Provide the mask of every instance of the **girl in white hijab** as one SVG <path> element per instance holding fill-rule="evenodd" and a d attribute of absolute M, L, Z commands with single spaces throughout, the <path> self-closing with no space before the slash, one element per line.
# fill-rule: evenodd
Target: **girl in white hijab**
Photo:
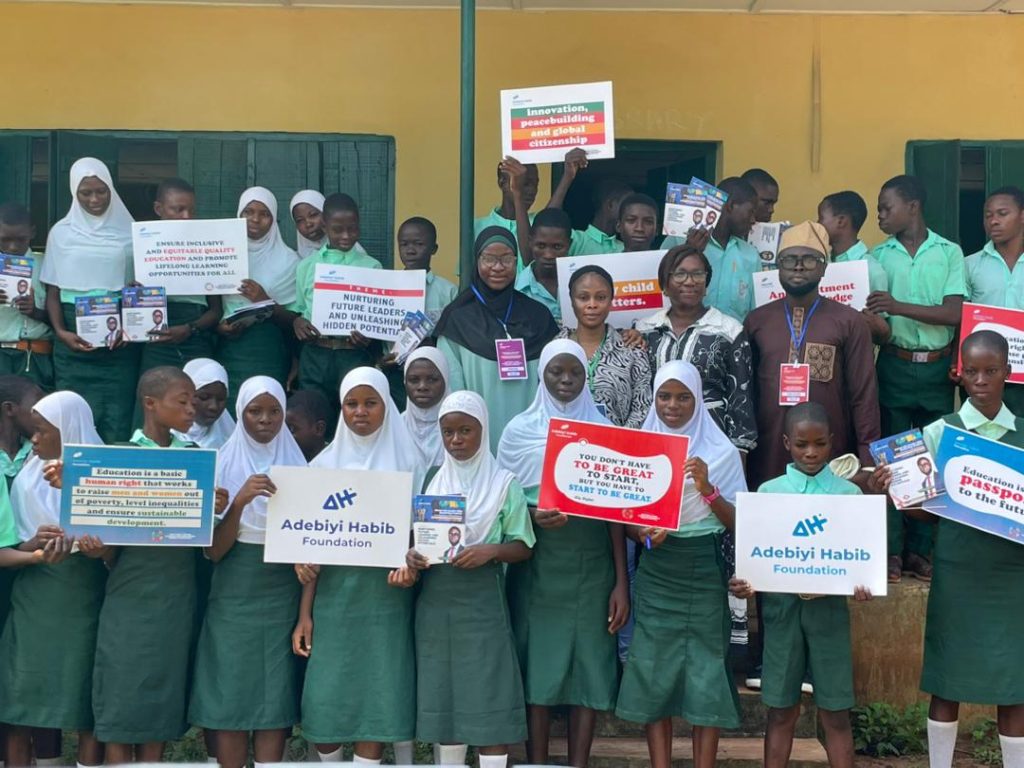
<path fill-rule="evenodd" d="M 294 194 L 289 207 L 296 229 L 297 251 L 300 259 L 304 259 L 321 249 L 328 241 L 323 229 L 322 214 L 325 197 L 320 191 L 306 189 Z M 364 248 L 358 242 L 353 246 L 353 250 L 364 255 L 368 255 Z"/>
<path fill-rule="evenodd" d="M 411 741 L 415 732 L 415 662 L 412 621 L 413 610 L 411 589 L 415 577 L 408 568 L 393 570 L 366 567 L 324 566 L 316 579 L 305 584 L 298 624 L 293 635 L 293 648 L 297 654 L 310 657 L 302 698 L 303 735 L 315 744 L 323 762 L 339 762 L 343 742 L 355 742 L 355 762 L 380 764 L 384 743 Z M 340 386 L 341 414 L 334 439 L 311 463 L 313 467 L 412 473 L 414 492 L 420 489 L 424 470 L 407 429 L 391 397 L 386 376 L 376 368 L 360 367 L 348 372 Z M 402 503 L 411 517 L 411 497 Z M 300 576 L 310 566 L 299 566 Z"/>
<path fill-rule="evenodd" d="M 458 552 L 449 563 L 431 565 L 427 558 L 413 549 L 407 554 L 407 565 L 424 578 L 416 613 L 417 689 L 418 693 L 416 733 L 418 739 L 435 743 L 435 762 L 442 765 L 465 764 L 467 741 L 478 747 L 481 768 L 505 768 L 509 744 L 521 742 L 527 736 L 522 681 L 512 634 L 506 620 L 507 606 L 503 587 L 502 564 L 526 561 L 535 540 L 522 488 L 510 472 L 499 467 L 490 450 L 487 406 L 479 394 L 462 390 L 448 396 L 438 410 L 445 451 L 443 463 L 425 491 L 431 496 L 461 496 L 466 498 L 465 532 Z M 487 670 L 486 678 L 466 674 L 466 670 Z"/>
<path fill-rule="evenodd" d="M 632 527 L 631 534 L 643 549 L 636 580 L 636 624 L 616 708 L 617 717 L 646 724 L 652 766 L 665 768 L 671 764 L 671 716 L 683 717 L 692 723 L 696 768 L 711 768 L 716 760 L 720 729 L 739 727 L 738 698 L 727 659 L 730 637 L 731 619 L 727 599 L 727 575 L 721 551 L 721 534 L 734 523 L 736 493 L 747 490 L 738 451 L 712 419 L 703 401 L 701 377 L 692 363 L 672 360 L 659 370 L 654 381 L 654 404 L 643 427 L 647 431 L 688 436 L 689 444 L 679 530 Z"/>
<path fill-rule="evenodd" d="M 196 414 L 194 423 L 191 429 L 181 437 L 196 444 L 201 448 L 218 449 L 222 447 L 235 430 L 235 422 L 227 411 L 226 407 L 229 381 L 227 371 L 217 361 L 207 358 L 198 358 L 188 362 L 182 370 L 192 379 L 196 390 L 194 401 Z"/>
<path fill-rule="evenodd" d="M 71 391 L 59 391 L 36 402 L 32 413 L 34 454 L 26 462 L 12 485 L 11 502 L 21 540 L 30 541 L 43 526 L 51 537 L 47 550 L 59 544 L 59 554 L 19 571 L 12 590 L 10 614 L 0 642 L 0 716 L 9 723 L 7 737 L 9 764 L 32 764 L 31 728 L 79 730 L 78 764 L 97 765 L 103 761 L 103 749 L 92 734 L 92 676 L 100 608 L 103 600 L 106 571 L 101 560 L 71 550 L 74 539 L 59 533 L 61 491 L 53 488 L 43 477 L 44 465 L 60 458 L 65 444 L 102 445 L 93 423 L 93 415 L 85 399 Z"/>
<path fill-rule="evenodd" d="M 616 634 L 630 615 L 623 526 L 565 515 L 556 509 L 537 509 L 549 424 L 552 418 L 608 424 L 593 400 L 587 381 L 587 356 L 578 343 L 565 338 L 549 342 L 542 351 L 538 368 L 540 383 L 532 406 L 509 422 L 499 444 L 498 464 L 513 471 L 525 490 L 532 511 L 537 539 L 532 560 L 509 569 L 509 599 L 525 684 L 526 701 L 529 709 L 529 762 L 540 764 L 548 763 L 549 709 L 553 706 L 571 706 L 569 741 L 573 746 L 569 764 L 583 767 L 588 763 L 597 711 L 614 707 L 618 678 Z"/>
<path fill-rule="evenodd" d="M 446 356 L 435 347 L 420 346 L 410 354 L 404 365 L 404 381 L 407 400 L 406 409 L 403 414 L 403 419 L 421 456 L 422 465 L 428 468 L 440 466 L 444 460 L 445 454 L 438 425 L 439 413 L 442 401 L 449 393 L 450 373 Z"/>
<path fill-rule="evenodd" d="M 196 651 L 195 682 L 191 697 L 189 722 L 216 732 L 216 756 L 221 766 L 245 766 L 251 733 L 256 763 L 274 763 L 283 760 L 286 740 L 298 718 L 299 679 L 290 641 L 301 593 L 292 566 L 263 562 L 267 504 L 276 489 L 267 474 L 273 466 L 306 466 L 302 452 L 284 423 L 287 398 L 281 385 L 270 377 L 256 376 L 242 384 L 236 407 L 240 421 L 218 454 L 218 486 L 226 489 L 232 501 L 216 528 L 209 556 L 216 563 L 209 603 Z"/>
<path fill-rule="evenodd" d="M 238 385 L 254 376 L 265 375 L 274 378 L 284 385 L 291 367 L 291 356 L 286 346 L 284 333 L 291 327 L 291 315 L 284 309 L 296 299 L 295 268 L 299 261 L 297 254 L 283 242 L 278 223 L 278 207 L 276 198 L 267 188 L 257 186 L 246 190 L 239 199 L 238 216 L 247 219 L 249 278 L 241 283 L 238 295 L 224 296 L 224 317 L 253 303 L 271 300 L 277 303 L 272 319 L 243 328 L 226 320 L 218 325 L 217 330 L 221 337 L 217 358 L 228 372 L 229 384 L 228 403 L 233 404 L 237 401 Z"/>
<path fill-rule="evenodd" d="M 126 441 L 130 435 L 141 349 L 139 345 L 119 344 L 116 348 L 94 347 L 76 334 L 75 298 L 119 292 L 133 279 L 131 216 L 118 195 L 107 167 L 99 160 L 87 157 L 77 160 L 70 169 L 71 205 L 68 214 L 50 229 L 39 279 L 46 285 L 50 318 L 57 340 L 53 350 L 56 389 L 71 389 L 82 395 L 95 413 L 98 431 L 106 442 Z"/>

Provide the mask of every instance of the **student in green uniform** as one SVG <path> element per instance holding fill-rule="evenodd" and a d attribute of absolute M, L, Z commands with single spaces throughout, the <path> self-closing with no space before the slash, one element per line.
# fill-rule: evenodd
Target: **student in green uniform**
<path fill-rule="evenodd" d="M 28 209 L 17 203 L 0 204 L 0 253 L 10 256 L 33 258 L 32 273 L 28 292 L 9 296 L 0 290 L 0 373 L 26 375 L 49 392 L 55 386 L 52 357 L 53 335 L 45 308 L 46 292 L 39 279 L 42 256 L 31 252 L 30 243 L 35 234 Z"/>
<path fill-rule="evenodd" d="M 325 438 L 331 416 L 331 409 L 328 400 L 321 392 L 314 390 L 301 390 L 292 394 L 288 399 L 285 420 L 285 424 L 302 451 L 307 463 L 321 453 L 327 442 Z"/>
<path fill-rule="evenodd" d="M 714 422 L 703 403 L 700 375 L 690 363 L 672 360 L 659 370 L 654 381 L 654 404 L 644 425 L 645 430 L 690 437 L 679 529 L 674 532 L 650 527 L 632 527 L 627 532 L 645 550 L 638 566 L 634 607 L 636 624 L 615 712 L 622 719 L 645 723 L 652 768 L 667 768 L 671 765 L 672 717 L 683 717 L 694 726 L 692 739 L 695 768 L 710 768 L 715 765 L 720 729 L 740 726 L 738 699 L 728 660 L 731 618 L 727 599 L 727 576 L 720 536 L 734 525 L 736 494 L 747 490 L 738 451 Z"/>
<path fill-rule="evenodd" d="M 94 766 L 103 763 L 103 750 L 93 734 L 92 679 L 98 621 L 107 572 L 99 561 L 71 551 L 75 538 L 66 536 L 59 525 L 61 492 L 42 477 L 45 463 L 60 459 L 63 443 L 98 445 L 102 442 L 94 427 L 92 413 L 84 399 L 71 391 L 60 391 L 29 405 L 33 453 L 13 483 L 10 502 L 25 556 L 42 549 L 44 557 L 34 557 L 35 566 L 19 570 L 12 594 L 11 614 L 0 641 L 0 721 L 10 724 L 6 741 L 8 766 L 31 766 L 34 750 L 39 764 L 43 765 L 40 736 L 59 742 L 60 729 L 78 732 L 78 765 Z M 6 483 L 1 494 L 6 503 Z"/>
<path fill-rule="evenodd" d="M 559 209 L 547 208 L 537 213 L 530 230 L 532 255 L 531 264 L 519 274 L 515 283 L 516 290 L 546 306 L 549 310 L 557 323 L 561 323 L 561 312 L 559 300 L 557 265 L 556 260 L 568 254 L 572 229 L 571 222 L 568 215 Z"/>
<path fill-rule="evenodd" d="M 616 231 L 623 244 L 623 252 L 639 252 L 651 250 L 657 234 L 658 205 L 650 196 L 640 193 L 633 193 L 624 197 L 620 203 Z"/>
<path fill-rule="evenodd" d="M 402 223 L 397 234 L 397 242 L 399 255 L 405 270 L 426 270 L 426 280 L 425 314 L 436 324 L 445 307 L 452 302 L 458 293 L 458 288 L 451 282 L 432 271 L 431 262 L 438 249 L 436 227 L 430 220 L 423 217 L 413 217 Z"/>
<path fill-rule="evenodd" d="M 967 302 L 1024 310 L 1024 247 L 1024 192 L 1017 186 L 998 188 L 987 197 L 984 208 L 984 227 L 989 239 L 982 250 L 965 258 Z M 1024 416 L 1024 385 L 1012 384 L 1005 388 L 1004 401 L 1013 413 Z"/>
<path fill-rule="evenodd" d="M 496 226 L 482 231 L 475 244 L 476 268 L 469 289 L 463 291 L 443 313 L 437 327 L 438 347 L 447 357 L 451 374 L 450 387 L 452 391 L 468 389 L 481 395 L 487 401 L 490 422 L 504 425 L 532 402 L 536 389 L 536 365 L 543 346 L 558 334 L 558 328 L 549 312 L 542 304 L 514 290 L 516 254 L 514 237 L 508 232 Z M 521 339 L 525 350 L 526 370 L 517 378 L 500 379 L 496 341 Z M 491 434 L 492 451 L 496 449 L 500 434 Z"/>
<path fill-rule="evenodd" d="M 527 561 L 535 540 L 523 491 L 510 471 L 500 468 L 489 448 L 487 407 L 481 396 L 464 390 L 448 396 L 440 407 L 440 427 L 446 458 L 423 492 L 429 495 L 461 495 L 466 499 L 464 548 L 449 562 L 432 566 L 426 557 L 411 548 L 406 563 L 423 581 L 416 601 L 417 739 L 435 744 L 435 762 L 442 765 L 465 764 L 466 743 L 478 746 L 480 768 L 505 768 L 510 744 L 522 742 L 527 733 L 522 680 L 504 592 L 504 565 Z"/>
<path fill-rule="evenodd" d="M 620 204 L 626 197 L 634 192 L 633 188 L 619 179 L 610 178 L 603 180 L 596 185 L 592 198 L 594 212 L 591 222 L 585 230 L 573 230 L 569 256 L 614 253 L 622 252 L 625 247 L 617 235 L 616 227 L 619 217 Z"/>
<path fill-rule="evenodd" d="M 926 197 L 924 185 L 917 177 L 903 175 L 892 178 L 882 186 L 878 200 L 878 221 L 880 229 L 890 237 L 871 252 L 888 274 L 889 291 L 874 291 L 868 296 L 867 310 L 886 316 L 891 328 L 891 340 L 881 348 L 877 363 L 879 398 L 883 435 L 892 435 L 931 423 L 952 410 L 954 387 L 947 374 L 953 357 L 953 340 L 966 291 L 964 259 L 960 247 L 927 228 L 924 216 Z M 889 580 L 897 583 L 905 572 L 925 582 L 931 579 L 932 567 L 929 561 L 933 526 L 905 516 L 890 504 L 889 535 Z"/>
<path fill-rule="evenodd" d="M 355 763 L 380 764 L 384 743 L 404 742 L 414 738 L 416 713 L 412 591 L 415 575 L 406 567 L 390 571 L 380 568 L 325 565 L 303 589 L 299 620 L 291 640 L 296 654 L 309 658 L 301 708 L 304 737 L 314 744 L 323 762 L 339 762 L 343 743 L 355 742 Z M 413 475 L 413 489 L 421 487 L 426 468 L 418 465 L 412 440 L 389 393 L 386 377 L 377 369 L 360 366 L 347 374 L 340 386 L 341 415 L 333 441 L 310 465 L 323 468 L 408 472 Z"/>
<path fill-rule="evenodd" d="M 228 372 L 230 386 L 228 394 L 229 409 L 234 407 L 240 384 L 255 375 L 268 375 L 284 384 L 292 367 L 292 356 L 289 345 L 292 316 L 285 308 L 296 300 L 296 278 L 297 254 L 284 243 L 279 230 L 277 200 L 270 191 L 262 187 L 252 187 L 241 194 L 237 215 L 246 219 L 248 242 L 249 277 L 239 288 L 239 294 L 223 297 L 224 318 L 217 327 L 219 338 L 216 358 Z M 271 300 L 277 303 L 270 319 L 250 325 L 231 322 L 230 314 L 253 303 Z"/>
<path fill-rule="evenodd" d="M 101 557 L 110 571 L 99 622 L 93 681 L 93 706 L 96 738 L 105 744 L 107 763 L 160 762 L 165 742 L 181 738 L 186 730 L 187 688 L 196 604 L 195 555 L 190 547 L 160 546 L 109 547 L 93 536 L 80 539 L 81 551 L 91 557 Z M 163 365 L 146 372 L 139 380 L 138 391 L 145 415 L 144 427 L 133 434 L 131 444 L 143 448 L 185 448 L 193 446 L 173 433 L 187 433 L 194 418 L 194 384 L 182 370 Z M 226 497 L 218 492 L 218 514 L 226 504 Z"/>
<path fill-rule="evenodd" d="M 502 196 L 500 205 L 485 216 L 474 219 L 474 236 L 477 240 L 485 229 L 497 227 L 509 232 L 515 244 L 515 251 L 519 257 L 516 266 L 516 274 L 524 268 L 529 254 L 525 243 L 518 242 L 522 224 L 518 220 L 516 201 L 516 188 L 518 191 L 523 213 L 527 215 L 532 225 L 533 215 L 528 213 L 536 200 L 539 184 L 539 173 L 536 165 L 532 164 L 523 165 L 513 160 L 513 167 L 521 169 L 522 173 L 517 186 L 513 184 L 508 162 L 510 158 L 505 158 L 497 166 L 497 183 Z"/>
<path fill-rule="evenodd" d="M 529 718 L 528 757 L 532 764 L 548 763 L 551 706 L 570 706 L 568 740 L 570 765 L 582 768 L 588 765 L 597 712 L 613 710 L 618 687 L 617 634 L 630 615 L 624 529 L 619 525 L 567 516 L 558 510 L 537 507 L 549 424 L 552 418 L 603 424 L 609 423 L 596 406 L 587 383 L 587 358 L 580 345 L 568 339 L 557 339 L 546 345 L 540 359 L 540 383 L 532 406 L 507 424 L 499 444 L 498 463 L 511 472 L 522 486 L 532 514 L 537 541 L 532 560 L 509 569 L 509 598 L 513 625 L 524 675 Z"/>
<path fill-rule="evenodd" d="M 90 296 L 104 296 L 119 292 L 133 280 L 131 216 L 115 190 L 108 168 L 96 158 L 81 158 L 72 165 L 70 172 L 72 201 L 69 213 L 50 230 L 39 279 L 46 287 L 46 307 L 57 341 L 54 351 L 55 385 L 58 389 L 70 389 L 84 396 L 95 416 L 97 429 L 105 442 L 123 441 L 130 436 L 141 347 L 120 341 L 112 346 L 93 347 L 76 333 L 75 298 Z"/>
<path fill-rule="evenodd" d="M 754 187 L 757 197 L 757 203 L 755 209 L 755 222 L 767 223 L 772 221 L 774 210 L 779 200 L 780 190 L 778 182 L 770 173 L 760 168 L 750 168 L 739 177 Z"/>
<path fill-rule="evenodd" d="M 1024 621 L 1024 591 L 1007 586 L 1020 584 L 1024 574 L 1024 546 L 951 520 L 938 517 L 933 580 L 929 590 L 921 689 L 931 695 L 928 724 L 929 761 L 932 768 L 951 768 L 954 760 L 960 702 L 995 705 L 1003 763 L 1006 768 L 1024 768 L 1024 668 L 1015 657 Z M 961 344 L 962 384 L 968 396 L 958 412 L 945 415 L 923 428 L 924 442 L 934 457 L 946 425 L 1018 448 L 1024 448 L 1024 418 L 1011 412 L 1004 401 L 1006 381 L 1011 372 L 1007 339 L 992 330 L 972 332 Z M 891 482 L 891 471 L 880 466 L 872 477 L 872 487 L 884 491 Z M 928 516 L 922 509 L 915 514 Z"/>
<path fill-rule="evenodd" d="M 193 380 L 196 394 L 193 400 L 195 415 L 192 428 L 187 433 L 179 436 L 201 448 L 218 449 L 223 445 L 235 430 L 235 422 L 227 411 L 228 375 L 223 366 L 210 358 L 197 358 L 186 364 L 182 370 Z"/>
<path fill-rule="evenodd" d="M 194 359 L 210 357 L 214 351 L 214 330 L 220 321 L 223 311 L 222 297 L 218 295 L 167 295 L 167 329 L 149 333 L 150 342 L 142 344 L 140 373 L 160 365 L 174 365 L 180 367 Z M 161 182 L 157 189 L 154 210 L 161 220 L 187 220 L 195 218 L 195 191 L 189 183 L 179 178 L 170 178 Z"/>
<path fill-rule="evenodd" d="M 296 271 L 296 299 L 288 308 L 295 337 L 302 343 L 299 365 L 299 389 L 317 389 L 333 402 L 339 383 L 349 371 L 361 366 L 371 366 L 376 364 L 382 353 L 380 342 L 368 339 L 356 332 L 346 336 L 323 336 L 312 323 L 315 271 L 318 264 L 344 265 L 380 270 L 381 266 L 377 260 L 354 250 L 360 234 L 359 210 L 355 202 L 348 194 L 338 193 L 325 198 L 323 212 L 323 221 L 328 243 L 301 263 Z"/>
<path fill-rule="evenodd" d="M 264 562 L 267 501 L 277 490 L 267 474 L 271 466 L 306 466 L 306 460 L 290 432 L 284 428 L 286 393 L 277 381 L 268 377 L 255 377 L 242 384 L 236 409 L 240 421 L 218 455 L 218 486 L 225 488 L 232 500 L 214 532 L 213 546 L 206 551 L 215 565 L 209 604 L 196 653 L 195 681 L 189 711 L 189 722 L 216 733 L 218 763 L 226 768 L 245 768 L 251 739 L 256 767 L 283 761 L 287 738 L 299 717 L 299 679 L 297 659 L 292 653 L 291 635 L 296 620 L 301 589 L 291 566 Z"/>
<path fill-rule="evenodd" d="M 849 617 L 846 596 L 835 596 L 764 593 L 761 605 L 765 637 L 762 679 L 762 700 L 769 709 L 764 749 L 764 763 L 767 768 L 785 768 L 789 762 L 796 725 L 800 715 L 801 686 L 808 668 L 814 680 L 814 694 L 825 739 L 830 768 L 853 768 L 854 749 L 849 710 L 855 705 Z M 816 402 L 804 402 L 787 410 L 782 442 L 792 459 L 785 474 L 761 484 L 758 493 L 853 495 L 862 493 L 856 485 L 835 475 L 828 464 L 832 449 L 832 436 L 826 409 Z M 730 583 L 732 593 L 742 599 L 752 598 L 756 585 L 734 578 Z M 871 600 L 871 592 L 863 586 L 855 588 L 855 600 Z"/>

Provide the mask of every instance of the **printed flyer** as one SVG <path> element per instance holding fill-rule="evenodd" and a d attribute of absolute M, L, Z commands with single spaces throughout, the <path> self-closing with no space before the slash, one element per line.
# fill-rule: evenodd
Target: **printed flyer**
<path fill-rule="evenodd" d="M 122 291 L 122 328 L 126 340 L 133 342 L 145 342 L 152 341 L 155 333 L 165 332 L 168 328 L 167 317 L 167 301 L 165 289 L 161 287 L 128 287 Z"/>
<path fill-rule="evenodd" d="M 85 341 L 95 347 L 111 347 L 120 340 L 122 336 L 119 299 L 115 296 L 75 297 L 76 333 Z"/>
<path fill-rule="evenodd" d="M 590 160 L 613 158 L 615 149 L 612 86 L 611 81 L 593 83 L 501 90 L 500 98 L 503 155 L 513 157 L 525 164 L 561 162 L 568 151 L 577 148 L 583 149 Z"/>
<path fill-rule="evenodd" d="M 761 261 L 762 270 L 777 269 L 776 260 L 782 233 L 789 226 L 789 222 L 758 222 L 753 225 L 747 241 L 756 248 L 759 254 Z"/>
<path fill-rule="evenodd" d="M 13 303 L 15 299 L 32 295 L 32 277 L 35 261 L 32 255 L 16 256 L 0 253 L 0 289 L 7 297 L 8 303 Z"/>
<path fill-rule="evenodd" d="M 923 502 L 944 492 L 943 481 L 936 462 L 926 447 L 921 430 L 914 429 L 870 443 L 869 450 L 877 466 L 888 466 L 892 474 L 889 494 L 898 509 L 917 507 Z"/>
<path fill-rule="evenodd" d="M 597 265 L 609 272 L 613 279 L 615 292 L 608 322 L 614 328 L 631 328 L 634 321 L 648 316 L 668 306 L 668 300 L 658 286 L 658 268 L 666 250 L 628 253 L 572 256 L 562 257 L 556 260 L 559 293 L 558 295 L 563 323 L 566 327 L 575 328 L 577 324 L 568 287 L 569 280 L 573 272 L 584 266 Z"/>
<path fill-rule="evenodd" d="M 330 264 L 317 264 L 315 268 L 312 315 L 312 324 L 325 336 L 343 336 L 357 330 L 367 338 L 394 341 L 399 337 L 407 313 L 424 312 L 426 270 L 398 271 Z"/>
<path fill-rule="evenodd" d="M 971 333 L 982 330 L 992 330 L 1006 338 L 1009 346 L 1009 360 L 1011 372 L 1008 382 L 1012 384 L 1024 384 L 1024 311 L 964 302 L 962 309 L 962 316 L 960 338 L 963 339 Z M 962 372 L 962 365 L 958 358 L 958 374 Z"/>
<path fill-rule="evenodd" d="M 465 548 L 466 527 L 465 523 L 466 507 L 466 498 L 462 496 L 442 496 L 416 495 L 413 500 L 413 531 L 414 549 L 429 560 L 431 564 L 450 564 Z"/>
<path fill-rule="evenodd" d="M 248 242 L 244 218 L 210 220 L 197 219 L 185 220 L 161 220 L 132 223 L 135 278 L 142 284 L 164 287 L 168 295 L 191 295 L 236 294 L 241 282 L 249 277 L 248 260 Z"/>
<path fill-rule="evenodd" d="M 870 292 L 867 262 L 863 260 L 829 264 L 819 285 L 819 294 L 857 310 L 863 310 Z M 780 281 L 777 268 L 753 274 L 755 306 L 761 306 L 784 297 L 785 293 Z"/>

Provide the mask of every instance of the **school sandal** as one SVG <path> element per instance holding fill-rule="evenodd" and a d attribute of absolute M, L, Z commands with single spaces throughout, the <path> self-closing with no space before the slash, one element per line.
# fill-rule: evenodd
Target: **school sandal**
<path fill-rule="evenodd" d="M 887 573 L 888 583 L 893 584 L 901 583 L 903 570 L 903 564 L 901 556 L 897 555 L 893 555 L 888 558 L 888 566 Z"/>
<path fill-rule="evenodd" d="M 928 559 L 920 555 L 911 552 L 907 557 L 904 572 L 914 578 L 926 583 L 931 582 L 933 570 L 931 564 Z"/>

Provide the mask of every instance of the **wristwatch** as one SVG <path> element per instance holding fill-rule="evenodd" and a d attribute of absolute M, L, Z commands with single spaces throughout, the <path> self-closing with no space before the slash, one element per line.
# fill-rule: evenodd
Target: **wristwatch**
<path fill-rule="evenodd" d="M 702 495 L 701 497 L 705 504 L 710 505 L 717 499 L 721 496 L 720 490 L 717 486 L 713 486 L 713 491 L 708 495 Z"/>

